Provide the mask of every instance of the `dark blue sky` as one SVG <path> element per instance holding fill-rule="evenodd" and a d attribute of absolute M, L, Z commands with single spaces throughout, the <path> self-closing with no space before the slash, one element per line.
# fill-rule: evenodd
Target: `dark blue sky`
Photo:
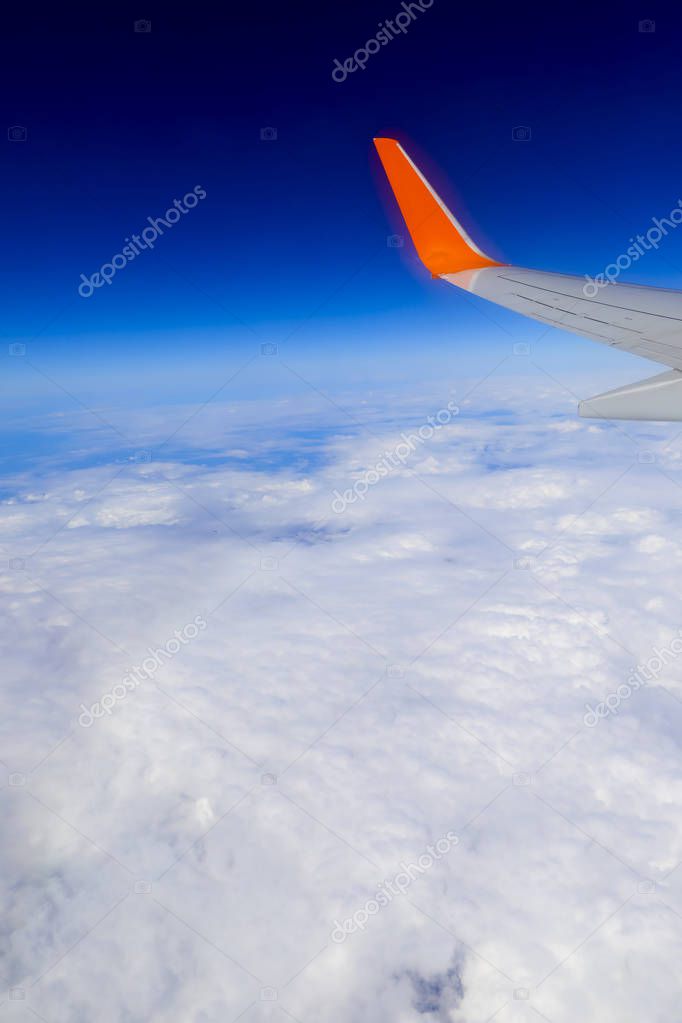
<path fill-rule="evenodd" d="M 393 350 L 433 348 L 452 356 L 474 335 L 486 338 L 495 326 L 447 285 L 431 282 L 410 249 L 390 249 L 385 238 L 400 226 L 370 142 L 374 135 L 396 135 L 410 148 L 483 246 L 509 262 L 571 272 L 597 272 L 623 249 L 629 237 L 669 210 L 682 195 L 682 64 L 679 60 L 682 14 L 641 4 L 489 7 L 435 1 L 407 29 L 340 84 L 330 77 L 334 59 L 345 60 L 403 8 L 397 0 L 353 4 L 239 5 L 235 8 L 114 7 L 111 11 L 49 11 L 7 24 L 2 71 L 4 123 L 26 127 L 27 142 L 3 141 L 3 335 L 27 344 L 36 363 L 76 378 L 108 365 L 112 380 L 124 381 L 144 366 L 156 375 L 218 371 L 269 341 L 313 364 L 351 362 Z M 130 237 L 198 184 L 207 199 L 87 301 L 76 293 L 80 275 L 96 272 Z M 633 280 L 682 287 L 682 238 L 671 238 L 626 275 Z M 525 329 L 512 314 L 498 314 L 512 333 Z M 530 142 L 513 141 L 515 126 L 529 126 Z M 133 32 L 138 17 L 151 19 L 151 33 Z M 655 19 L 656 32 L 637 31 L 643 18 Z M 276 140 L 260 140 L 264 127 L 276 128 Z M 571 341 L 582 356 L 588 343 Z"/>

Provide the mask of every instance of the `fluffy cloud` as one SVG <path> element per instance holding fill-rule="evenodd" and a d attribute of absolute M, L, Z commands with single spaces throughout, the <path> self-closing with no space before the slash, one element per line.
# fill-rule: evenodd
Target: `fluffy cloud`
<path fill-rule="evenodd" d="M 585 703 L 599 703 L 681 628 L 676 572 L 680 472 L 675 432 L 587 423 L 559 413 L 556 392 L 504 382 L 504 390 L 482 389 L 443 427 L 339 514 L 332 509 L 334 491 L 347 489 L 451 397 L 435 390 L 418 401 L 395 398 L 317 408 L 211 407 L 164 447 L 158 410 L 147 418 L 149 459 L 132 458 L 64 422 L 79 460 L 64 455 L 19 476 L 0 509 L 6 567 L 0 583 L 6 656 L 2 734 L 4 842 L 2 851 L 3 973 L 10 996 L 4 1010 L 60 1021 L 328 1019 L 505 1021 L 538 1016 L 559 1023 L 579 1015 L 604 1021 L 668 1020 L 676 1009 L 675 969 L 682 947 L 682 838 L 677 808 L 681 799 L 682 667 L 674 661 L 593 728 L 584 725 Z M 449 831 L 460 841 L 342 942 L 331 940 L 333 930 Z M 199 615 L 207 626 L 127 687 L 123 681 Z M 110 710 L 83 728 L 77 717 L 119 686 Z"/>

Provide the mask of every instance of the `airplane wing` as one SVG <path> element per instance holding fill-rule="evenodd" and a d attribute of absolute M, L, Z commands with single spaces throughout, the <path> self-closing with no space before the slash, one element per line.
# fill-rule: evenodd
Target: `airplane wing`
<path fill-rule="evenodd" d="M 419 257 L 432 275 L 474 294 L 540 322 L 572 332 L 668 366 L 668 371 L 579 403 L 579 415 L 594 418 L 682 421 L 682 292 L 645 286 L 609 283 L 599 286 L 582 277 L 505 265 L 488 257 L 472 240 L 397 141 L 386 137 L 373 140 Z"/>

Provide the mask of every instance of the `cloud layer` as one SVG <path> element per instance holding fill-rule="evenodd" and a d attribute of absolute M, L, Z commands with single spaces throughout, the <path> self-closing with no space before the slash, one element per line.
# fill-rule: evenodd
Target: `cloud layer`
<path fill-rule="evenodd" d="M 682 946 L 682 832 L 676 810 L 681 798 L 682 663 L 673 662 L 593 729 L 584 725 L 585 705 L 601 701 L 679 630 L 679 445 L 672 431 L 577 421 L 557 388 L 536 378 L 481 388 L 446 425 L 339 515 L 331 501 L 453 397 L 436 391 L 413 400 L 374 396 L 371 406 L 350 401 L 293 410 L 218 405 L 192 420 L 169 447 L 154 447 L 159 411 L 137 417 L 150 428 L 149 460 L 124 458 L 69 422 L 63 427 L 77 453 L 20 475 L 0 509 L 5 569 L 0 581 L 7 657 L 1 730 L 4 785 L 0 793 L 8 836 L 2 852 L 4 1013 L 59 1021 L 326 1019 L 509 1021 L 522 1018 L 668 1021 L 677 1007 L 675 972 Z M 340 943 L 331 940 L 335 921 L 352 917 L 388 881 L 451 831 L 459 842 Z M 78 724 L 79 709 L 100 700 L 199 615 L 208 624 L 87 728 Z"/>

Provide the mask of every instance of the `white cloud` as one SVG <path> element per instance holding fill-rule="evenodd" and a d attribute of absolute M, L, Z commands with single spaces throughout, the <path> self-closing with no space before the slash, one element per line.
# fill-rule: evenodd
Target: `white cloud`
<path fill-rule="evenodd" d="M 279 442 L 264 441 L 257 413 L 245 407 L 246 429 L 216 432 L 219 407 L 193 419 L 185 447 L 140 464 L 104 455 L 91 467 L 47 466 L 17 479 L 16 493 L 0 507 L 7 563 L 0 591 L 7 653 L 1 735 L 6 786 L 0 793 L 8 835 L 1 856 L 4 961 L 0 970 L 49 1023 L 82 1019 L 215 1020 L 271 1018 L 477 1021 L 528 1019 L 529 1004 L 553 1023 L 581 1016 L 607 1022 L 671 1019 L 678 1001 L 673 979 L 682 944 L 682 833 L 676 809 L 682 797 L 682 686 L 674 663 L 594 730 L 583 726 L 584 703 L 601 699 L 682 625 L 675 571 L 679 489 L 674 449 L 653 465 L 637 461 L 638 435 L 555 419 L 555 395 L 535 392 L 533 416 L 499 413 L 499 394 L 483 398 L 340 516 L 330 510 L 330 498 L 423 418 L 423 409 L 394 401 L 349 409 L 372 433 L 346 422 L 302 446 L 295 429 L 314 431 L 314 412 L 279 409 Z M 334 919 L 348 917 L 406 862 L 451 829 L 460 839 L 456 848 L 339 947 L 329 941 Z M 89 729 L 76 725 L 80 703 L 90 704 L 199 613 L 208 628 Z M 441 408 L 450 395 L 434 393 L 427 412 Z M 642 425 L 642 446 L 653 446 L 649 428 Z"/>

